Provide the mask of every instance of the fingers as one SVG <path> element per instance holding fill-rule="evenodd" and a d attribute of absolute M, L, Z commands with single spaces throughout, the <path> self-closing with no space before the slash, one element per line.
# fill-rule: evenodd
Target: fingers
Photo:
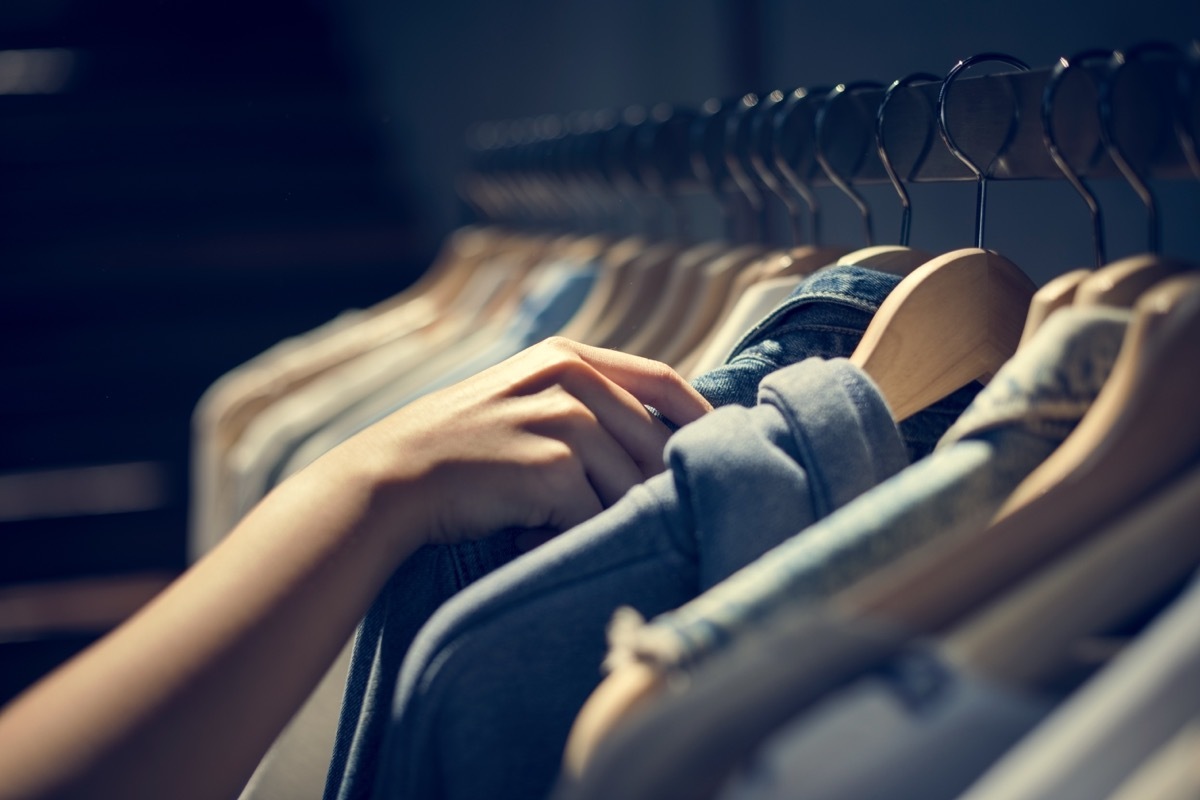
<path fill-rule="evenodd" d="M 707 402 L 668 366 L 651 360 L 552 338 L 453 387 L 431 394 L 364 433 L 360 447 L 373 458 L 382 452 L 381 481 L 396 486 L 419 486 L 408 495 L 427 518 L 426 540 L 444 543 L 482 535 L 512 526 L 563 531 L 587 520 L 618 501 L 629 489 L 663 470 L 662 452 L 671 432 L 644 407 L 649 403 L 679 425 L 689 423 L 711 410 Z"/>
<path fill-rule="evenodd" d="M 595 406 L 605 404 L 611 407 L 605 413 L 623 418 L 617 423 L 620 427 L 629 428 L 637 424 L 629 410 L 623 407 L 619 400 L 595 385 L 603 376 L 597 376 L 590 384 L 578 390 L 581 394 L 597 396 L 595 402 L 580 396 L 564 382 L 548 388 L 528 399 L 531 405 L 537 404 L 528 426 L 530 432 L 566 443 L 572 456 L 578 459 L 587 478 L 603 506 L 613 505 L 631 487 L 648 477 L 645 470 L 635 459 L 624 444 L 612 435 L 608 427 L 600 418 L 601 413 Z M 641 413 L 648 417 L 644 409 L 632 401 Z M 576 379 L 573 383 L 589 383 Z"/>
<path fill-rule="evenodd" d="M 654 406 L 676 425 L 684 425 L 697 419 L 712 410 L 712 406 L 678 374 L 663 363 L 613 350 L 598 348 L 559 338 L 550 338 L 543 345 L 570 351 L 641 402 L 639 403 Z"/>
<path fill-rule="evenodd" d="M 664 467 L 662 452 L 671 432 L 644 407 L 634 396 L 589 365 L 581 362 L 578 367 L 567 371 L 560 379 L 560 385 L 592 413 L 599 424 L 623 450 L 638 468 L 641 480 L 661 472 Z"/>

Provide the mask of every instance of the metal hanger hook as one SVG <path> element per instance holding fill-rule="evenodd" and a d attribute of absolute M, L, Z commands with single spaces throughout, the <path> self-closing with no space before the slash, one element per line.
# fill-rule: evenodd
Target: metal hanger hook
<path fill-rule="evenodd" d="M 1053 68 L 1044 87 L 1041 104 L 1041 112 L 1044 144 L 1053 161 L 1067 180 L 1082 198 L 1089 211 L 1092 223 L 1094 252 L 1096 267 L 1102 266 L 1107 261 L 1102 213 L 1097 199 L 1077 171 L 1073 169 L 1063 154 L 1054 131 L 1053 116 L 1058 90 L 1066 76 L 1086 62 L 1108 61 L 1113 56 L 1113 51 L 1101 49 L 1088 49 L 1069 57 L 1061 57 Z"/>
<path fill-rule="evenodd" d="M 943 79 L 938 98 L 938 120 L 941 137 L 949 150 L 977 176 L 977 188 L 975 246 L 983 249 L 987 177 L 996 161 L 1007 149 L 1018 127 L 1019 121 L 1019 107 L 1015 105 L 1010 126 L 1004 141 L 985 170 L 980 169 L 957 144 L 949 129 L 947 118 L 947 103 L 952 85 L 963 71 L 980 63 L 991 62 L 1003 63 L 1022 71 L 1028 71 L 1029 66 L 1019 59 L 1004 53 L 987 52 L 974 55 L 959 61 Z"/>
<path fill-rule="evenodd" d="M 800 171 L 790 164 L 787 151 L 789 125 L 800 104 L 810 102 L 827 93 L 828 89 L 823 87 L 809 89 L 802 87 L 794 90 L 788 94 L 784 108 L 772 117 L 772 149 L 774 163 L 783 179 L 808 208 L 811 227 L 811 243 L 822 244 L 822 216 L 819 198 Z"/>
<path fill-rule="evenodd" d="M 881 89 L 884 85 L 875 81 L 859 81 L 846 84 L 839 84 L 829 91 L 816 114 L 815 121 L 815 155 L 816 159 L 832 183 L 840 189 L 855 205 L 862 217 L 867 245 L 874 245 L 874 237 L 871 210 L 864 198 L 854 189 L 849 180 L 838 172 L 829 161 L 825 152 L 824 139 L 829 113 L 836 105 L 839 98 L 852 95 L 858 91 L 866 89 Z M 865 147 L 851 171 L 856 173 L 866 153 Z"/>
<path fill-rule="evenodd" d="M 919 72 L 905 76 L 893 82 L 884 93 L 877 111 L 875 131 L 876 145 L 880 160 L 889 178 L 899 197 L 902 212 L 899 245 L 907 247 L 909 243 L 911 227 L 911 200 L 903 181 L 894 166 L 886 147 L 884 129 L 886 108 L 897 91 L 918 82 L 936 82 L 942 79 L 931 73 Z M 913 171 L 923 162 L 929 151 L 933 138 L 927 133 L 926 139 L 915 163 Z M 930 117 L 933 109 L 929 107 Z M 919 95 L 925 101 L 924 94 Z"/>
<path fill-rule="evenodd" d="M 1113 51 L 1109 64 L 1109 73 L 1100 88 L 1099 110 L 1101 122 L 1101 132 L 1110 157 L 1147 209 L 1147 247 L 1150 252 L 1157 253 L 1161 247 L 1160 226 L 1157 202 L 1145 179 L 1131 162 L 1116 135 L 1115 126 L 1114 91 L 1120 75 L 1131 63 L 1135 63 L 1149 56 L 1165 56 L 1180 69 L 1184 66 L 1182 53 L 1174 45 L 1163 42 L 1149 42 L 1121 51 Z M 1170 112 L 1173 118 L 1177 113 L 1176 104 L 1171 104 Z"/>

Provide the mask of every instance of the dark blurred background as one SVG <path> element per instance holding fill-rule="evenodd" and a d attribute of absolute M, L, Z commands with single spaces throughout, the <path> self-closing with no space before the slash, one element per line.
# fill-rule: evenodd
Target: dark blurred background
<path fill-rule="evenodd" d="M 694 107 L 708 97 L 861 79 L 889 80 L 919 69 L 943 74 L 962 55 L 1004 49 L 1039 67 L 1087 47 L 1118 47 L 1156 38 L 1183 46 L 1200 33 L 1200 4 L 1193 0 L 1050 2 L 1045 0 L 798 2 L 759 0 L 523 0 L 519 2 L 324 0 L 5 0 L 0 3 L 0 590 L 0 702 L 119 620 L 184 566 L 189 416 L 199 396 L 218 376 L 283 338 L 312 328 L 347 308 L 366 306 L 403 288 L 427 266 L 443 236 L 464 220 L 453 180 L 468 161 L 463 134 L 476 121 L 665 101 Z M 1008 254 L 1038 280 L 1090 262 L 1089 230 L 1077 198 L 1065 184 L 1015 184 L 992 191 L 988 244 Z M 935 251 L 971 244 L 972 188 L 953 184 L 915 187 L 913 244 Z M 1157 185 L 1163 203 L 1165 248 L 1186 257 L 1200 257 L 1200 184 Z M 1143 216 L 1126 186 L 1101 185 L 1113 257 L 1142 249 Z M 849 205 L 830 200 L 827 238 L 856 243 L 858 226 Z M 894 199 L 872 188 L 881 233 L 895 227 Z"/>

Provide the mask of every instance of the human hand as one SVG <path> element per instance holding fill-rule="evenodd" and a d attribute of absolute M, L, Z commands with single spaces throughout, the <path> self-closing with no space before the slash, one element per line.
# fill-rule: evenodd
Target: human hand
<path fill-rule="evenodd" d="M 662 452 L 670 431 L 644 407 L 651 404 L 676 424 L 687 424 L 712 408 L 682 377 L 662 363 L 553 337 L 457 385 L 422 398 L 346 442 L 341 457 L 370 461 L 374 475 L 393 491 L 383 494 L 406 507 L 404 516 L 423 532 L 424 542 L 447 543 L 484 536 L 509 526 L 564 531 L 616 502 L 630 487 L 663 470 Z"/>

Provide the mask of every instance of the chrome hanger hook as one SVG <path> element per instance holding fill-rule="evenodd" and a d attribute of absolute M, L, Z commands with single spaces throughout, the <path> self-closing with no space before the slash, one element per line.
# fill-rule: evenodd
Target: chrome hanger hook
<path fill-rule="evenodd" d="M 911 202 L 909 194 L 893 164 L 885 144 L 884 124 L 886 107 L 899 89 L 907 87 L 917 82 L 932 82 L 941 81 L 940 77 L 930 73 L 918 72 L 903 77 L 893 82 L 885 92 L 877 111 L 875 132 L 877 149 L 880 160 L 889 178 L 899 197 L 902 211 L 899 245 L 907 247 L 910 239 L 911 225 Z M 932 143 L 932 137 L 927 135 L 921 151 L 909 176 L 924 162 Z M 932 117 L 932 107 L 928 108 Z"/>
<path fill-rule="evenodd" d="M 1062 153 L 1053 127 L 1053 114 L 1058 90 L 1067 74 L 1085 62 L 1102 60 L 1106 62 L 1112 57 L 1113 51 L 1101 49 L 1089 49 L 1069 57 L 1061 57 L 1053 68 L 1044 88 L 1041 104 L 1041 112 L 1044 144 L 1053 161 L 1066 179 L 1079 194 L 1088 208 L 1092 223 L 1095 264 L 1098 269 L 1107 261 L 1102 213 L 1097 198 L 1083 180 L 1080 174 L 1073 169 Z"/>
<path fill-rule="evenodd" d="M 1178 68 L 1183 68 L 1183 55 L 1174 45 L 1162 42 L 1149 42 L 1121 51 L 1113 51 L 1109 64 L 1110 69 L 1106 79 L 1101 83 L 1099 109 L 1101 121 L 1101 132 L 1110 157 L 1147 209 L 1147 246 L 1150 253 L 1158 253 L 1161 248 L 1160 226 L 1157 200 L 1143 177 L 1129 159 L 1117 138 L 1115 128 L 1114 91 L 1119 77 L 1125 68 L 1149 55 L 1167 56 Z M 1169 110 L 1173 118 L 1177 111 L 1174 102 Z"/>
<path fill-rule="evenodd" d="M 783 179 L 808 208 L 811 227 L 811 241 L 815 246 L 822 243 L 821 211 L 819 198 L 808 183 L 790 163 L 785 147 L 791 118 L 796 112 L 797 106 L 827 91 L 823 88 L 809 89 L 802 87 L 789 92 L 783 110 L 773 116 L 771 143 L 774 163 Z"/>
<path fill-rule="evenodd" d="M 865 89 L 881 89 L 884 85 L 875 81 L 860 81 L 847 84 L 839 84 L 829 91 L 816 114 L 815 123 L 815 156 L 818 162 L 832 183 L 844 193 L 854 204 L 862 217 L 867 245 L 875 245 L 870 206 L 845 177 L 839 174 L 827 158 L 823 140 L 829 113 L 836 104 L 839 97 L 849 96 L 858 91 Z M 866 149 L 864 148 L 852 170 L 855 173 L 861 165 Z"/>
<path fill-rule="evenodd" d="M 977 176 L 975 246 L 983 249 L 987 178 L 995 162 L 1005 151 L 1011 143 L 1019 124 L 1019 108 L 1015 105 L 1012 121 L 1004 141 L 985 169 L 980 169 L 957 144 L 948 128 L 946 107 L 951 87 L 961 73 L 967 69 L 980 63 L 991 62 L 1003 63 L 1026 72 L 1030 68 L 1023 61 L 1007 54 L 988 52 L 974 55 L 959 61 L 943 79 L 938 98 L 938 114 L 939 132 L 948 149 Z"/>
<path fill-rule="evenodd" d="M 803 235 L 801 219 L 802 209 L 796 193 L 785 185 L 781 173 L 777 174 L 774 156 L 774 119 L 784 107 L 784 101 L 788 94 L 780 89 L 769 93 L 760 100 L 758 110 L 751 123 L 749 159 L 752 167 L 761 182 L 781 203 L 786 211 L 793 247 L 803 244 Z"/>

